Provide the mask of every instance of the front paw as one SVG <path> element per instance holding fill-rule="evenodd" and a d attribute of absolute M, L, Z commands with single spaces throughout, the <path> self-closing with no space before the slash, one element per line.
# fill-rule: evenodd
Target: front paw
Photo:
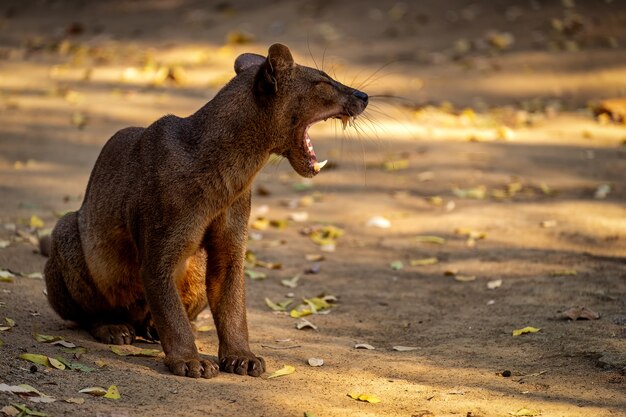
<path fill-rule="evenodd" d="M 102 343 L 109 344 L 119 345 L 132 344 L 135 339 L 135 330 L 133 326 L 129 324 L 124 323 L 122 324 L 95 324 L 90 328 L 90 332 L 96 339 Z"/>
<path fill-rule="evenodd" d="M 230 373 L 235 373 L 239 375 L 246 375 L 257 377 L 266 371 L 264 358 L 255 356 L 250 352 L 240 354 L 226 355 L 220 358 L 220 370 Z"/>
<path fill-rule="evenodd" d="M 211 378 L 217 376 L 219 373 L 219 367 L 217 363 L 212 360 L 206 359 L 200 359 L 199 357 L 191 358 L 184 358 L 167 356 L 165 359 L 165 363 L 172 373 L 176 375 L 194 378 Z"/>

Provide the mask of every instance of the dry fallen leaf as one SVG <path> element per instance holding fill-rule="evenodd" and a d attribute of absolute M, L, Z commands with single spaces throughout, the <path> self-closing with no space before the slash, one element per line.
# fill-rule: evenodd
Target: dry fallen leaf
<path fill-rule="evenodd" d="M 107 394 L 108 390 L 105 389 L 101 387 L 88 387 L 77 391 L 80 393 L 85 393 L 93 396 L 97 396 L 99 397 L 103 396 Z"/>
<path fill-rule="evenodd" d="M 310 328 L 317 331 L 318 327 L 309 321 L 305 319 L 301 319 L 297 324 L 296 322 L 296 327 L 299 331 L 300 330 L 307 328 Z"/>
<path fill-rule="evenodd" d="M 404 266 L 402 261 L 394 261 L 389 264 L 389 265 L 392 270 L 402 270 Z"/>
<path fill-rule="evenodd" d="M 563 276 L 573 276 L 577 275 L 577 270 L 573 269 L 563 269 L 565 270 L 561 270 L 553 271 L 549 274 L 554 277 Z"/>
<path fill-rule="evenodd" d="M 300 275 L 297 275 L 290 279 L 287 279 L 281 280 L 281 284 L 286 287 L 291 288 L 295 288 L 298 286 L 298 282 L 300 278 Z"/>
<path fill-rule="evenodd" d="M 469 282 L 474 281 L 476 280 L 476 276 L 472 275 L 455 275 L 454 278 L 456 281 L 463 282 Z"/>
<path fill-rule="evenodd" d="M 564 319 L 576 320 L 581 319 L 592 320 L 596 320 L 600 318 L 600 315 L 594 311 L 585 307 L 572 307 L 560 313 L 559 318 Z"/>
<path fill-rule="evenodd" d="M 415 236 L 415 240 L 421 243 L 440 244 L 445 244 L 446 240 L 445 239 L 438 236 L 423 235 Z"/>
<path fill-rule="evenodd" d="M 27 353 L 23 353 L 19 355 L 19 359 L 23 359 L 36 364 L 42 365 L 48 367 L 53 367 L 61 370 L 65 369 L 65 365 L 56 359 L 44 355 Z"/>
<path fill-rule="evenodd" d="M 530 417 L 537 416 L 541 415 L 541 412 L 537 410 L 527 409 L 528 408 L 523 408 L 515 412 L 509 412 L 510 415 L 515 416 L 523 416 Z"/>
<path fill-rule="evenodd" d="M 375 404 L 381 402 L 381 400 L 376 396 L 372 394 L 362 393 L 364 394 L 348 393 L 347 395 L 352 398 L 356 400 Z"/>
<path fill-rule="evenodd" d="M 383 229 L 387 229 L 391 227 L 391 223 L 387 218 L 380 216 L 374 216 L 367 221 L 366 226 L 369 227 L 379 228 Z"/>
<path fill-rule="evenodd" d="M 420 349 L 417 347 L 399 346 L 393 346 L 393 350 L 401 352 L 412 351 Z"/>
<path fill-rule="evenodd" d="M 279 377 L 287 375 L 292 374 L 296 371 L 295 367 L 288 365 L 284 365 L 284 367 L 274 372 L 270 375 L 269 374 L 268 379 Z"/>
<path fill-rule="evenodd" d="M 512 336 L 514 336 L 514 337 L 522 335 L 522 334 L 533 333 L 539 332 L 541 329 L 532 327 L 529 326 L 524 328 L 515 330 L 512 332 Z"/>
<path fill-rule="evenodd" d="M 369 344 L 362 343 L 360 344 L 355 344 L 354 348 L 356 349 L 360 349 L 375 350 L 375 347 Z"/>
<path fill-rule="evenodd" d="M 503 281 L 501 280 L 503 279 L 496 279 L 498 280 L 493 280 L 488 282 L 487 284 L 487 288 L 490 289 L 495 289 L 501 287 Z"/>
<path fill-rule="evenodd" d="M 314 367 L 318 367 L 323 366 L 324 362 L 324 360 L 319 358 L 309 358 L 308 361 L 307 361 L 310 366 Z"/>
<path fill-rule="evenodd" d="M 12 402 L 11 407 L 16 409 L 20 412 L 17 415 L 20 417 L 24 416 L 45 417 L 50 417 L 50 415 L 44 412 L 43 412 L 32 410 L 27 407 L 23 404 L 19 404 L 13 403 Z M 7 414 L 10 415 L 12 414 Z"/>
<path fill-rule="evenodd" d="M 292 301 L 294 300 L 286 300 L 279 302 L 276 303 L 266 297 L 265 302 L 268 307 L 274 311 L 280 311 L 278 312 L 286 311 L 287 307 L 294 302 Z"/>
<path fill-rule="evenodd" d="M 154 357 L 160 355 L 162 351 L 155 349 L 144 349 L 140 348 L 130 345 L 118 345 L 116 346 L 110 346 L 110 350 L 114 353 L 120 356 L 133 356 Z"/>
<path fill-rule="evenodd" d="M 65 402 L 73 404 L 84 404 L 85 400 L 82 398 L 68 398 L 64 400 Z"/>
<path fill-rule="evenodd" d="M 411 266 L 424 266 L 437 264 L 439 262 L 438 258 L 434 257 L 428 257 L 430 258 L 417 259 L 411 260 L 410 263 Z"/>
<path fill-rule="evenodd" d="M 267 278 L 267 274 L 263 272 L 261 272 L 246 268 L 244 272 L 246 276 L 253 280 L 262 280 Z"/>

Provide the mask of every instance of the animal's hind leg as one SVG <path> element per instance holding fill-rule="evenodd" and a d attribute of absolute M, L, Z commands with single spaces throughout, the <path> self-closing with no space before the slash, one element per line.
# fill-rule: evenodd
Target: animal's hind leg
<path fill-rule="evenodd" d="M 70 212 L 59 220 L 52 233 L 50 257 L 46 264 L 44 271 L 48 300 L 53 309 L 64 319 L 76 322 L 86 329 L 99 341 L 110 344 L 131 344 L 135 337 L 134 327 L 123 313 L 112 308 L 95 286 L 84 259 L 84 255 L 81 244 L 76 212 Z"/>

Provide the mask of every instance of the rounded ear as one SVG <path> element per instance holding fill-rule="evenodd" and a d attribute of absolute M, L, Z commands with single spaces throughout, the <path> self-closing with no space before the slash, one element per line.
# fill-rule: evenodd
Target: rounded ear
<path fill-rule="evenodd" d="M 235 61 L 234 67 L 236 74 L 238 74 L 249 67 L 256 66 L 263 64 L 266 58 L 261 55 L 250 53 L 241 54 Z"/>
<path fill-rule="evenodd" d="M 281 71 L 285 70 L 294 66 L 294 60 L 289 50 L 285 45 L 279 44 L 274 44 L 270 46 L 267 57 L 260 66 L 255 78 L 255 90 L 258 94 L 265 95 L 275 94 L 278 90 L 278 86 L 276 74 Z"/>
<path fill-rule="evenodd" d="M 267 59 L 269 60 L 272 66 L 276 70 L 280 70 L 288 68 L 294 66 L 294 61 L 290 51 L 288 47 L 282 44 L 277 43 L 270 46 Z"/>

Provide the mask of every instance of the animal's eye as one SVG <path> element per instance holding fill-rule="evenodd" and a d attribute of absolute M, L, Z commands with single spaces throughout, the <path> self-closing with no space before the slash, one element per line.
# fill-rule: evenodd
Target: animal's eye
<path fill-rule="evenodd" d="M 326 88 L 332 87 L 332 85 L 329 81 L 325 80 L 318 80 L 314 82 L 315 87 Z"/>

